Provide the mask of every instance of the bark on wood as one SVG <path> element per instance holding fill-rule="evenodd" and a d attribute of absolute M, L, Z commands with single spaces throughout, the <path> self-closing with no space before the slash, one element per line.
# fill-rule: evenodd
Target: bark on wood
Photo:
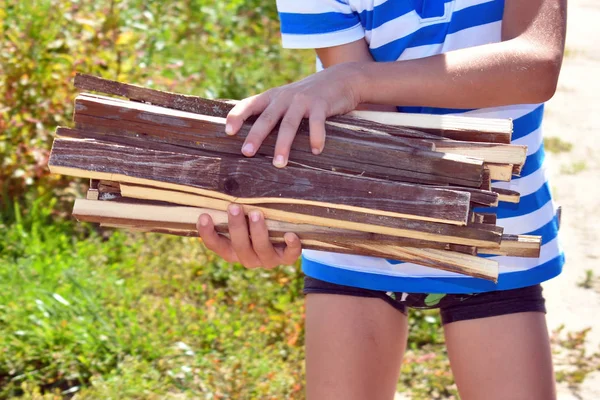
<path fill-rule="evenodd" d="M 272 208 L 270 204 L 242 205 L 246 213 L 253 209 L 260 209 L 268 219 L 304 224 L 310 224 L 371 232 L 430 241 L 492 247 L 499 244 L 502 233 L 502 228 L 478 224 L 467 226 L 455 226 L 446 224 L 395 218 L 393 226 L 378 225 L 375 221 L 371 224 L 350 221 L 346 221 L 306 214 L 284 211 Z M 131 198 L 159 200 L 184 205 L 222 210 L 226 210 L 230 202 L 178 191 L 139 186 L 134 181 L 133 185 L 125 183 L 121 184 L 122 192 L 124 196 Z M 487 245 L 483 243 L 493 243 Z"/>
<path fill-rule="evenodd" d="M 446 138 L 465 141 L 499 143 L 509 144 L 512 136 L 512 121 L 501 119 L 494 119 L 456 116 L 452 115 L 438 115 L 416 114 L 370 111 L 352 111 L 346 115 L 388 125 L 405 127 L 436 134 Z"/>
<path fill-rule="evenodd" d="M 281 202 L 313 204 L 318 206 L 340 208 L 351 206 L 362 212 L 378 210 L 384 215 L 460 224 L 466 224 L 470 194 L 464 192 L 398 183 L 332 173 L 324 174 L 315 170 L 292 167 L 278 169 L 261 159 L 225 158 L 205 157 L 119 146 L 104 142 L 56 138 L 49 165 L 54 170 L 59 167 L 68 167 L 100 172 L 127 175 L 134 177 L 188 186 L 209 191 L 208 196 L 243 202 L 243 198 L 252 199 L 256 203 Z"/>
<path fill-rule="evenodd" d="M 310 149 L 308 131 L 301 128 L 294 141 L 289 160 L 310 166 L 330 168 L 398 180 L 407 181 L 453 183 L 474 187 L 480 187 L 483 170 L 481 160 L 463 156 L 416 149 L 405 146 L 393 146 L 385 144 L 375 144 L 371 141 L 361 142 L 327 133 L 328 142 L 322 154 L 315 156 Z M 252 125 L 246 123 L 238 134 L 232 137 L 228 136 L 224 133 L 225 119 L 182 112 L 139 103 L 127 102 L 118 102 L 84 96 L 79 96 L 76 101 L 75 120 L 78 126 L 97 127 L 119 133 L 131 133 L 147 135 L 201 149 L 240 156 L 242 144 Z M 276 139 L 276 135 L 269 135 L 257 153 L 268 157 L 273 155 Z"/>
<path fill-rule="evenodd" d="M 390 258 L 417 263 L 435 268 L 459 273 L 491 280 L 497 280 L 498 266 L 496 262 L 482 258 L 470 256 L 449 251 L 432 249 L 422 249 L 375 243 L 362 243 L 351 245 L 354 255 L 361 249 L 365 255 Z M 78 199 L 75 203 L 73 214 L 77 219 L 83 221 L 110 224 L 140 226 L 131 218 L 132 210 L 127 210 L 123 204 Z M 218 226 L 227 222 L 227 213 L 207 209 L 202 209 L 186 207 L 172 207 L 167 211 L 159 212 L 155 209 L 147 209 L 152 206 L 134 205 L 136 212 L 152 217 L 157 222 L 157 216 L 168 214 L 175 221 L 165 228 L 179 230 L 192 230 L 199 216 L 203 213 L 209 213 Z M 330 250 L 334 252 L 339 245 L 334 243 Z M 310 246 L 310 241 L 306 245 Z"/>

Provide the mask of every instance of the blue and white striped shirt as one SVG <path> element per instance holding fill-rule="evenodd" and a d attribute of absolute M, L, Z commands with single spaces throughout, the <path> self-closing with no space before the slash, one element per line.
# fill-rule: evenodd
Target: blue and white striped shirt
<path fill-rule="evenodd" d="M 537 259 L 499 256 L 490 257 L 500 262 L 500 276 L 497 284 L 484 280 L 412 264 L 376 258 L 304 250 L 302 263 L 306 275 L 334 283 L 386 291 L 432 293 L 470 293 L 517 288 L 531 285 L 553 278 L 561 272 L 564 260 L 558 239 L 558 221 L 544 167 L 544 152 L 541 126 L 544 104 L 531 104 L 471 110 L 446 109 L 423 107 L 399 107 L 400 112 L 443 114 L 452 113 L 493 118 L 512 118 L 514 125 L 512 143 L 527 145 L 527 159 L 520 176 L 509 182 L 493 182 L 494 187 L 516 190 L 521 194 L 520 204 L 500 203 L 500 207 L 485 210 L 497 212 L 497 225 L 504 227 L 504 233 L 542 235 L 541 256 Z M 283 46 L 290 48 L 316 48 L 331 47 L 365 39 L 375 61 L 381 62 L 422 58 L 454 50 L 501 41 L 501 30 L 504 7 L 504 0 L 276 0 L 280 17 Z"/>

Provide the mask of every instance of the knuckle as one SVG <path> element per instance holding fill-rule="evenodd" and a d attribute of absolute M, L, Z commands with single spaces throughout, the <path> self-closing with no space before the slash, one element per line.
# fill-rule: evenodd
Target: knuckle
<path fill-rule="evenodd" d="M 262 113 L 260 118 L 262 122 L 266 125 L 273 125 L 277 122 L 277 118 L 273 111 L 267 109 Z"/>
<path fill-rule="evenodd" d="M 294 124 L 294 123 L 289 116 L 287 116 L 283 118 L 281 122 L 280 127 L 285 130 L 290 130 L 295 131 L 297 128 L 297 124 Z"/>

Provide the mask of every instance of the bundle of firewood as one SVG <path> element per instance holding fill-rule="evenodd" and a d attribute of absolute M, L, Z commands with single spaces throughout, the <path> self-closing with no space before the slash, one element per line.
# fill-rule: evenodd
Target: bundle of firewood
<path fill-rule="evenodd" d="M 292 147 L 289 165 L 283 169 L 272 166 L 276 134 L 270 135 L 253 158 L 244 157 L 239 150 L 253 122 L 246 122 L 236 137 L 224 134 L 225 116 L 233 106 L 230 102 L 210 100 L 160 91 L 79 74 L 75 80 L 76 88 L 124 97 L 118 98 L 85 93 L 75 99 L 75 129 L 58 128 L 49 163 L 51 172 L 92 179 L 87 199 L 76 199 L 73 214 L 78 220 L 99 223 L 104 226 L 189 236 L 196 236 L 196 220 L 203 212 L 211 215 L 219 232 L 227 236 L 227 206 L 233 202 L 242 205 L 245 213 L 255 209 L 261 210 L 265 216 L 273 243 L 281 243 L 285 232 L 297 232 L 304 248 L 395 259 L 496 281 L 498 274 L 498 263 L 480 254 L 539 257 L 540 237 L 504 234 L 493 213 L 474 212 L 473 208 L 496 207 L 499 201 L 519 202 L 519 193 L 491 188 L 491 180 L 509 181 L 513 175 L 518 175 L 526 159 L 526 146 L 510 145 L 512 122 L 508 120 L 359 111 L 328 119 L 326 125 L 326 145 L 321 155 L 313 155 L 310 149 L 307 122 L 302 123 Z"/>

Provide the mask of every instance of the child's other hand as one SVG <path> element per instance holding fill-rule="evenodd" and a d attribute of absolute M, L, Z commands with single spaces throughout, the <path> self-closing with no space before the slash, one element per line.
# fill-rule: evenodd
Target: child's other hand
<path fill-rule="evenodd" d="M 267 227 L 261 211 L 251 211 L 249 217 L 250 223 L 248 224 L 242 209 L 239 205 L 231 204 L 228 210 L 228 223 L 230 239 L 221 236 L 215 231 L 213 222 L 209 214 L 202 214 L 199 218 L 197 224 L 198 233 L 207 247 L 229 262 L 239 262 L 247 268 L 257 268 L 261 267 L 270 269 L 280 265 L 290 265 L 295 263 L 301 253 L 301 245 L 299 237 L 292 233 L 286 233 L 284 237 L 286 245 L 284 248 L 274 247 L 270 241 Z"/>
<path fill-rule="evenodd" d="M 250 158 L 255 154 L 265 138 L 269 135 L 276 125 L 281 120 L 274 156 L 273 164 L 277 167 L 283 167 L 287 164 L 291 146 L 303 117 L 309 119 L 311 151 L 315 154 L 321 154 L 325 144 L 325 119 L 330 116 L 343 114 L 355 109 L 360 102 L 359 88 L 361 87 L 362 75 L 359 63 L 345 63 L 324 70 L 295 83 L 271 89 L 261 94 L 240 101 L 230 112 L 227 117 L 226 133 L 232 135 L 237 133 L 245 120 L 251 116 L 260 114 L 250 131 L 242 147 L 242 153 Z"/>

